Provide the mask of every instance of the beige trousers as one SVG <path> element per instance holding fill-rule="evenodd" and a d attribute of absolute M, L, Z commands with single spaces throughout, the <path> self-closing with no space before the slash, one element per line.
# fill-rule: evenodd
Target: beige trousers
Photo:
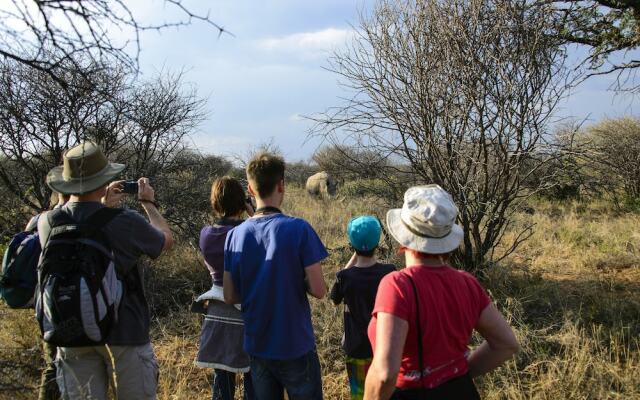
<path fill-rule="evenodd" d="M 111 384 L 118 400 L 156 400 L 156 391 L 158 380 L 159 368 L 151 344 L 137 346 L 103 346 L 68 348 L 59 348 L 56 359 L 57 371 L 57 381 L 63 400 L 106 400 L 108 388 Z"/>

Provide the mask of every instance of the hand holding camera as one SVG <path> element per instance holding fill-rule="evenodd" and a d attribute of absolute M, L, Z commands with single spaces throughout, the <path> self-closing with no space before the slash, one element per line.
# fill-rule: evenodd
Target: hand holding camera
<path fill-rule="evenodd" d="M 116 207 L 125 195 L 136 195 L 139 202 L 145 202 L 155 204 L 155 192 L 153 188 L 150 184 L 148 178 L 143 177 L 137 180 L 123 181 L 123 180 L 111 182 L 107 187 L 107 191 L 105 197 L 101 200 L 104 204 L 110 207 Z"/>

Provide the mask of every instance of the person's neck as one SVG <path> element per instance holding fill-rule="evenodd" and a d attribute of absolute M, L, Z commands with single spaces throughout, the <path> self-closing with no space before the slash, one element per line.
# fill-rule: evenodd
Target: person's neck
<path fill-rule="evenodd" d="M 239 221 L 243 219 L 243 215 L 242 213 L 237 215 L 231 216 L 225 216 L 221 217 L 221 219 L 233 221 Z"/>
<path fill-rule="evenodd" d="M 101 202 L 102 198 L 102 193 L 87 193 L 89 194 L 79 195 L 72 195 L 69 200 L 70 203 L 83 202 Z"/>
<path fill-rule="evenodd" d="M 445 265 L 449 265 L 448 257 L 438 256 L 424 256 L 418 257 L 408 252 L 405 255 L 405 261 L 407 266 L 416 265 L 420 265 L 426 267 L 439 267 Z"/>
<path fill-rule="evenodd" d="M 365 268 L 370 267 L 376 264 L 377 264 L 377 258 L 374 256 L 370 257 L 364 256 L 360 256 L 358 255 L 354 266 L 360 268 Z"/>
<path fill-rule="evenodd" d="M 274 194 L 266 198 L 260 198 L 256 197 L 256 210 L 267 207 L 271 207 L 279 209 L 282 203 L 282 197 L 278 196 L 274 193 Z"/>

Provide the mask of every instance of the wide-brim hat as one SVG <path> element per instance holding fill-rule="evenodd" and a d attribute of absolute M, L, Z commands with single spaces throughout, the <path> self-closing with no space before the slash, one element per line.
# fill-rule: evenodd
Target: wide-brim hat
<path fill-rule="evenodd" d="M 463 229 L 455 223 L 458 211 L 450 194 L 437 185 L 410 187 L 405 193 L 403 207 L 399 209 L 392 209 L 388 211 L 386 219 L 389 232 L 398 243 L 410 249 L 429 254 L 441 254 L 448 253 L 459 247 L 463 237 Z"/>
<path fill-rule="evenodd" d="M 88 193 L 106 185 L 125 169 L 125 165 L 109 162 L 99 146 L 91 142 L 83 142 L 64 153 L 62 166 L 54 167 L 47 175 L 46 182 L 51 189 L 57 192 L 67 195 Z"/>

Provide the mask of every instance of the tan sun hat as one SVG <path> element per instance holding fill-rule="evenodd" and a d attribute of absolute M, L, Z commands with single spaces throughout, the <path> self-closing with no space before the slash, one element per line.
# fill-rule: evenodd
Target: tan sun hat
<path fill-rule="evenodd" d="M 49 187 L 55 191 L 66 195 L 75 194 L 82 194 L 91 192 L 105 185 L 112 180 L 125 169 L 125 165 L 109 162 L 103 152 L 95 143 L 87 141 L 80 144 L 68 150 L 63 157 L 63 165 L 56 167 L 49 171 L 46 180 Z"/>
<path fill-rule="evenodd" d="M 389 231 L 396 241 L 410 249 L 429 254 L 442 254 L 450 252 L 458 248 L 463 237 L 463 229 L 455 223 L 458 211 L 450 194 L 439 186 L 435 185 L 417 186 L 409 188 L 404 195 L 404 203 L 402 209 L 392 209 L 388 211 L 386 219 Z"/>

